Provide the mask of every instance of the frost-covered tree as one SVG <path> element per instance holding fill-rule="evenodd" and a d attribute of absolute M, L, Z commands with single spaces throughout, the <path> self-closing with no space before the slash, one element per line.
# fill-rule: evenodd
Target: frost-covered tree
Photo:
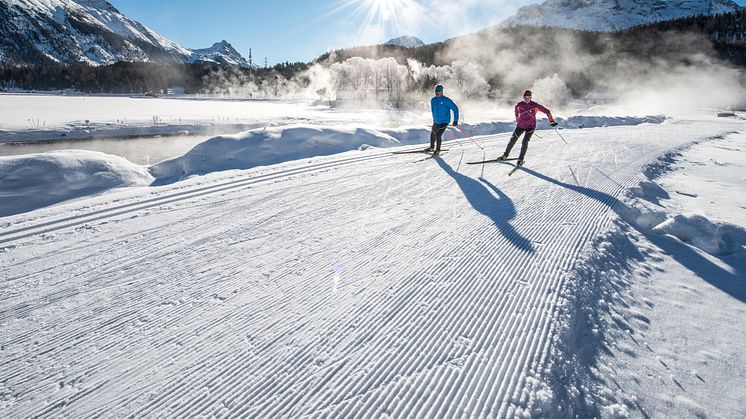
<path fill-rule="evenodd" d="M 561 106 L 566 105 L 571 96 L 570 90 L 567 87 L 565 83 L 556 72 L 553 76 L 540 79 L 535 81 L 531 89 L 535 98 L 542 103 L 548 106 Z"/>
<path fill-rule="evenodd" d="M 477 66 L 472 63 L 461 61 L 455 61 L 452 66 L 452 81 L 458 91 L 464 99 L 476 97 L 485 97 L 490 90 L 490 86 L 485 79 L 481 75 Z"/>

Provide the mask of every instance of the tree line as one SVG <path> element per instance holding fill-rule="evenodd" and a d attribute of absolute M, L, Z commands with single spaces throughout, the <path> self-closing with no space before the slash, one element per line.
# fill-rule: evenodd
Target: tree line
<path fill-rule="evenodd" d="M 75 89 L 87 93 L 159 93 L 175 86 L 183 87 L 186 93 L 209 93 L 237 91 L 236 87 L 249 86 L 244 91 L 265 95 L 308 87 L 312 82 L 308 70 L 313 66 L 322 66 L 333 72 L 337 90 L 354 90 L 363 85 L 384 89 L 397 95 L 403 90 L 426 90 L 443 77 L 453 78 L 461 84 L 464 95 L 507 92 L 511 85 L 523 85 L 558 72 L 572 93 L 580 94 L 591 90 L 615 77 L 631 66 L 640 73 L 659 71 L 649 63 L 667 66 L 705 66 L 718 61 L 737 68 L 746 67 L 746 10 L 713 16 L 697 16 L 643 25 L 612 33 L 541 27 L 489 28 L 472 35 L 415 48 L 385 45 L 353 47 L 329 52 L 310 63 L 283 63 L 267 68 L 240 68 L 201 64 L 180 64 L 166 65 L 122 62 L 106 66 L 60 65 L 0 67 L 0 89 L 47 90 Z M 573 68 L 578 56 L 588 61 L 587 65 Z M 411 62 L 419 62 L 421 74 L 416 75 Z M 518 75 L 514 68 L 526 73 Z M 350 59 L 368 60 L 359 62 Z"/>
<path fill-rule="evenodd" d="M 139 93 L 163 93 L 176 86 L 181 87 L 189 94 L 206 93 L 215 87 L 215 83 L 232 76 L 255 80 L 259 83 L 268 83 L 276 78 L 289 78 L 309 68 L 307 63 L 283 63 L 267 68 L 256 68 L 222 67 L 215 65 L 194 63 L 188 64 L 173 64 L 169 65 L 149 63 L 118 62 L 114 64 L 102 66 L 93 66 L 81 64 L 71 65 L 43 65 L 15 67 L 11 66 L 0 66 L 0 89 L 9 90 L 13 89 L 30 90 L 59 90 L 72 89 L 86 93 L 134 94 Z"/>

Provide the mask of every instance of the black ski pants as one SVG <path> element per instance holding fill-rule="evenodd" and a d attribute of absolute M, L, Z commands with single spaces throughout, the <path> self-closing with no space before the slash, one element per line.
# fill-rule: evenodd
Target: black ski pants
<path fill-rule="evenodd" d="M 525 133 L 523 138 L 522 145 L 520 153 L 518 160 L 524 160 L 528 149 L 528 145 L 531 138 L 536 128 L 532 128 L 526 129 L 517 127 L 511 137 L 508 144 L 504 154 L 507 157 L 510 153 L 510 152 L 520 136 Z"/>
<path fill-rule="evenodd" d="M 440 152 L 442 141 L 442 137 L 449 124 L 445 123 L 446 124 L 433 124 L 431 131 L 430 142 L 430 148 Z"/>

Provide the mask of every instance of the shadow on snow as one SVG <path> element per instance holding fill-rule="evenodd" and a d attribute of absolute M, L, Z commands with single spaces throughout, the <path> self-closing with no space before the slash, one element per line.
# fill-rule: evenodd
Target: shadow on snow
<path fill-rule="evenodd" d="M 648 240 L 671 257 L 704 280 L 741 302 L 746 302 L 746 283 L 743 279 L 746 275 L 746 265 L 740 257 L 722 256 L 718 258 L 732 267 L 735 273 L 729 272 L 709 260 L 687 245 L 674 238 L 656 233 L 640 226 L 634 221 L 633 211 L 615 197 L 593 189 L 559 181 L 531 169 L 523 168 L 526 173 L 548 182 L 571 190 L 603 203 L 615 212 Z"/>
<path fill-rule="evenodd" d="M 477 180 L 457 172 L 441 158 L 435 158 L 438 165 L 450 176 L 454 179 L 473 208 L 491 219 L 495 226 L 512 245 L 523 252 L 536 253 L 530 240 L 519 234 L 509 222 L 516 217 L 515 207 L 512 200 L 499 189 L 484 178 Z"/>

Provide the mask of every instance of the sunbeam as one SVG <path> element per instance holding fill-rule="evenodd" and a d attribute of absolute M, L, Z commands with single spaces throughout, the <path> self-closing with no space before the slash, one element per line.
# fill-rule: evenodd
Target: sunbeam
<path fill-rule="evenodd" d="M 393 36 L 399 36 L 407 34 L 416 34 L 426 11 L 416 0 L 340 0 L 329 7 L 323 18 L 338 15 L 347 14 L 346 19 L 353 20 L 362 19 L 354 41 L 359 43 L 380 42 L 376 37 L 388 35 Z"/>

